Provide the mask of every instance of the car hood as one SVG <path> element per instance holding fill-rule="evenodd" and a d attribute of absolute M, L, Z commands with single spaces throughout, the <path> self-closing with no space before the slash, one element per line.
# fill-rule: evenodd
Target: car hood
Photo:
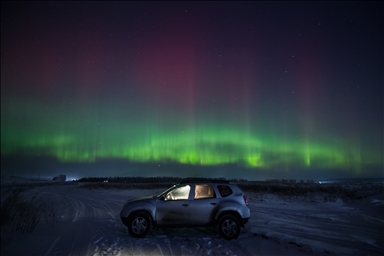
<path fill-rule="evenodd" d="M 144 196 L 136 198 L 130 199 L 126 202 L 128 203 L 138 201 L 151 201 L 156 200 L 156 197 L 152 195 L 148 196 Z"/>

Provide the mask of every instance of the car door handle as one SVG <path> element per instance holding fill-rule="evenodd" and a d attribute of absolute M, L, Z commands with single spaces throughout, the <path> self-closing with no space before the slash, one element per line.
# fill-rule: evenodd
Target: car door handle
<path fill-rule="evenodd" d="M 217 205 L 217 203 L 209 203 L 214 206 L 215 205 Z"/>
<path fill-rule="evenodd" d="M 187 204 L 182 204 L 182 206 L 187 207 L 189 205 Z"/>

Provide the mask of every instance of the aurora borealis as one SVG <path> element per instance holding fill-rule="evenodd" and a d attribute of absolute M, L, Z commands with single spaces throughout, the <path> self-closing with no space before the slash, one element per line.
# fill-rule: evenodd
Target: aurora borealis
<path fill-rule="evenodd" d="M 52 157 L 63 169 L 66 165 L 93 166 L 103 160 L 164 166 L 171 165 L 175 176 L 194 176 L 183 171 L 183 166 L 193 166 L 192 170 L 215 168 L 228 165 L 252 177 L 280 172 L 287 177 L 297 178 L 314 176 L 350 177 L 383 176 L 383 22 L 380 2 L 344 2 L 337 3 L 229 2 L 159 2 L 2 2 L 1 50 L 1 154 L 3 163 L 9 158 L 42 160 Z M 103 176 L 131 176 L 129 163 L 124 171 L 108 169 Z M 93 176 L 92 169 L 78 167 L 79 176 Z M 2 172 L 14 172 L 16 167 L 2 163 Z M 162 176 L 162 169 L 150 172 Z M 29 168 L 28 172 L 40 172 Z M 51 172 L 56 168 L 50 164 Z"/>

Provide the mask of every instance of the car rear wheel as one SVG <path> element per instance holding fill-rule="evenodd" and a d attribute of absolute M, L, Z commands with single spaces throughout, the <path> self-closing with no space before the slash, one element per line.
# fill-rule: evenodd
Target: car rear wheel
<path fill-rule="evenodd" d="M 235 239 L 239 236 L 241 229 L 241 227 L 239 221 L 235 216 L 228 214 L 221 217 L 218 222 L 218 231 L 220 236 L 227 240 Z"/>
<path fill-rule="evenodd" d="M 128 225 L 128 230 L 131 236 L 137 238 L 145 237 L 150 230 L 151 228 L 151 218 L 145 213 L 136 213 L 129 218 Z"/>

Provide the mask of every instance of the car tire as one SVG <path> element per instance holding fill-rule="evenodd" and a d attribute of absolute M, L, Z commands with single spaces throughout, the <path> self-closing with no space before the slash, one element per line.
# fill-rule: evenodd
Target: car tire
<path fill-rule="evenodd" d="M 225 239 L 227 240 L 236 239 L 240 234 L 241 228 L 239 220 L 234 216 L 230 214 L 228 214 L 223 216 L 219 219 L 217 228 L 220 236 Z"/>
<path fill-rule="evenodd" d="M 133 214 L 129 219 L 128 222 L 128 230 L 131 236 L 137 238 L 145 237 L 147 235 L 151 228 L 151 219 L 148 214 L 141 212 Z"/>

